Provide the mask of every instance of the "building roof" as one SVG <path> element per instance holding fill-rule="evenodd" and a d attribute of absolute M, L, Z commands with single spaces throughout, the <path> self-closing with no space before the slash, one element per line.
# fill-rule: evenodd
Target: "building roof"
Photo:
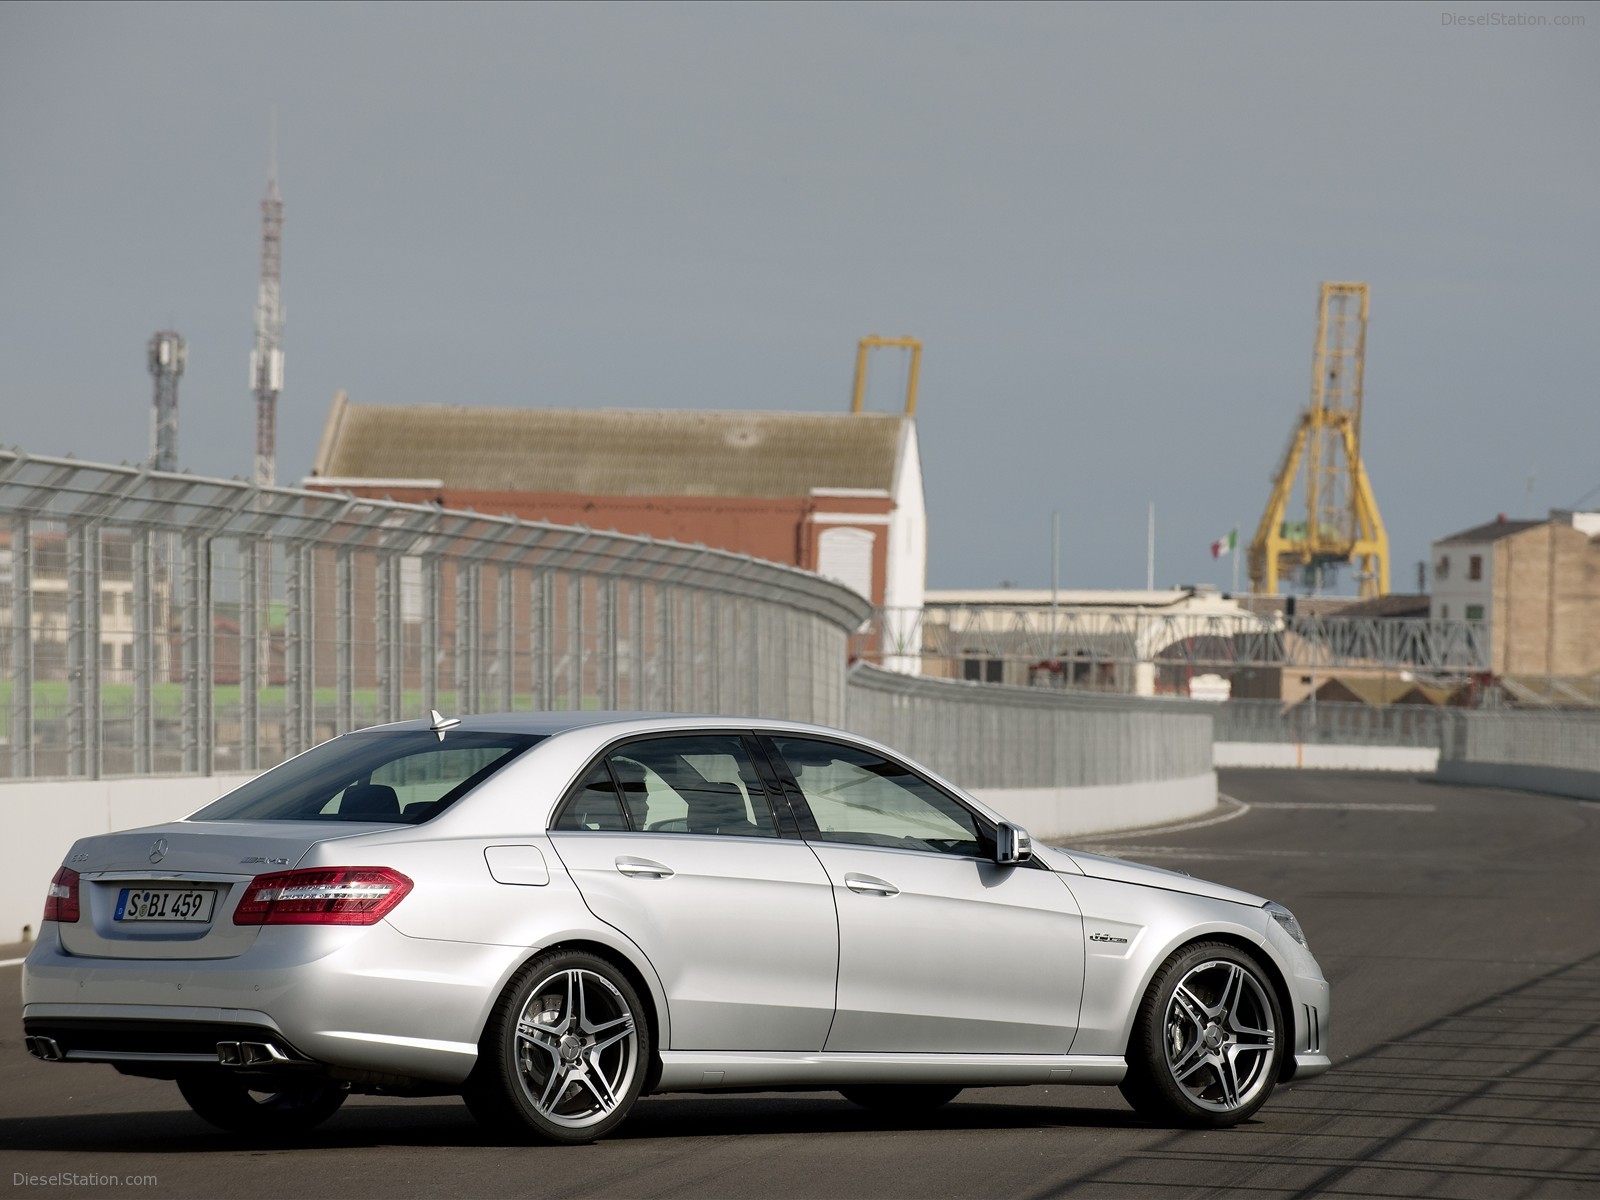
<path fill-rule="evenodd" d="M 1471 528 L 1438 540 L 1435 544 L 1460 543 L 1476 543 L 1489 542 L 1547 524 L 1546 520 L 1509 520 L 1502 518 L 1495 521 Z"/>
<path fill-rule="evenodd" d="M 1382 596 L 1350 600 L 1325 615 L 1347 617 L 1410 618 L 1427 618 L 1430 612 L 1430 598 L 1429 594 L 1405 593 L 1392 593 Z"/>
<path fill-rule="evenodd" d="M 816 489 L 868 489 L 890 493 L 911 419 L 904 414 L 735 412 L 356 405 L 340 392 L 330 408 L 313 475 L 342 481 L 427 479 L 443 489 L 622 496 L 806 497 Z"/>

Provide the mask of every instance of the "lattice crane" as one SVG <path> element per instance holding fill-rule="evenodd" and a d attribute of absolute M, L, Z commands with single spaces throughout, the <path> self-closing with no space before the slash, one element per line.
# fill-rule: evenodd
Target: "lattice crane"
<path fill-rule="evenodd" d="M 1327 566 L 1356 563 L 1362 597 L 1385 595 L 1390 592 L 1390 558 L 1387 536 L 1359 453 L 1369 286 L 1358 282 L 1323 282 L 1320 290 L 1310 403 L 1300 416 L 1276 474 L 1268 503 L 1248 552 L 1252 591 L 1276 595 L 1281 575 L 1298 567 L 1310 582 Z M 1302 459 L 1305 463 L 1305 521 L 1287 521 L 1286 513 Z"/>

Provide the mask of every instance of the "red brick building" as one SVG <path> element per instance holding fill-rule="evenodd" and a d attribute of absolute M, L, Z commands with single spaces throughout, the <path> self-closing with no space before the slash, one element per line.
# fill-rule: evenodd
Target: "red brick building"
<path fill-rule="evenodd" d="M 920 608 L 925 580 L 926 518 L 915 425 L 910 415 L 652 410 L 576 410 L 356 405 L 341 392 L 334 397 L 308 487 L 623 532 L 724 549 L 810 570 L 844 583 L 883 607 Z"/>

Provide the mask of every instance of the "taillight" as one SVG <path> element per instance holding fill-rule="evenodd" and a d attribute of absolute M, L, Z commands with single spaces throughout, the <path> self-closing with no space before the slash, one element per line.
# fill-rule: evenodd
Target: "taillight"
<path fill-rule="evenodd" d="M 241 925 L 299 924 L 373 925 L 394 908 L 413 887 L 413 880 L 387 867 L 335 867 L 302 869 L 259 875 L 252 881 L 236 909 L 233 923 Z"/>
<path fill-rule="evenodd" d="M 80 917 L 79 891 L 80 877 L 77 872 L 62 866 L 55 874 L 48 888 L 43 920 L 68 923 L 77 922 Z"/>

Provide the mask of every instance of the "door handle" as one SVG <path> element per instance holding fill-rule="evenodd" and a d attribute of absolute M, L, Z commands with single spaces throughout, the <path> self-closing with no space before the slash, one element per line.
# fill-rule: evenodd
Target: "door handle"
<path fill-rule="evenodd" d="M 626 876 L 663 878 L 672 876 L 674 872 L 670 867 L 655 861 L 641 858 L 619 857 L 615 860 L 615 866 L 618 871 Z"/>
<path fill-rule="evenodd" d="M 890 896 L 898 894 L 899 889 L 886 881 L 872 876 L 850 873 L 844 876 L 845 887 L 857 893 Z"/>

